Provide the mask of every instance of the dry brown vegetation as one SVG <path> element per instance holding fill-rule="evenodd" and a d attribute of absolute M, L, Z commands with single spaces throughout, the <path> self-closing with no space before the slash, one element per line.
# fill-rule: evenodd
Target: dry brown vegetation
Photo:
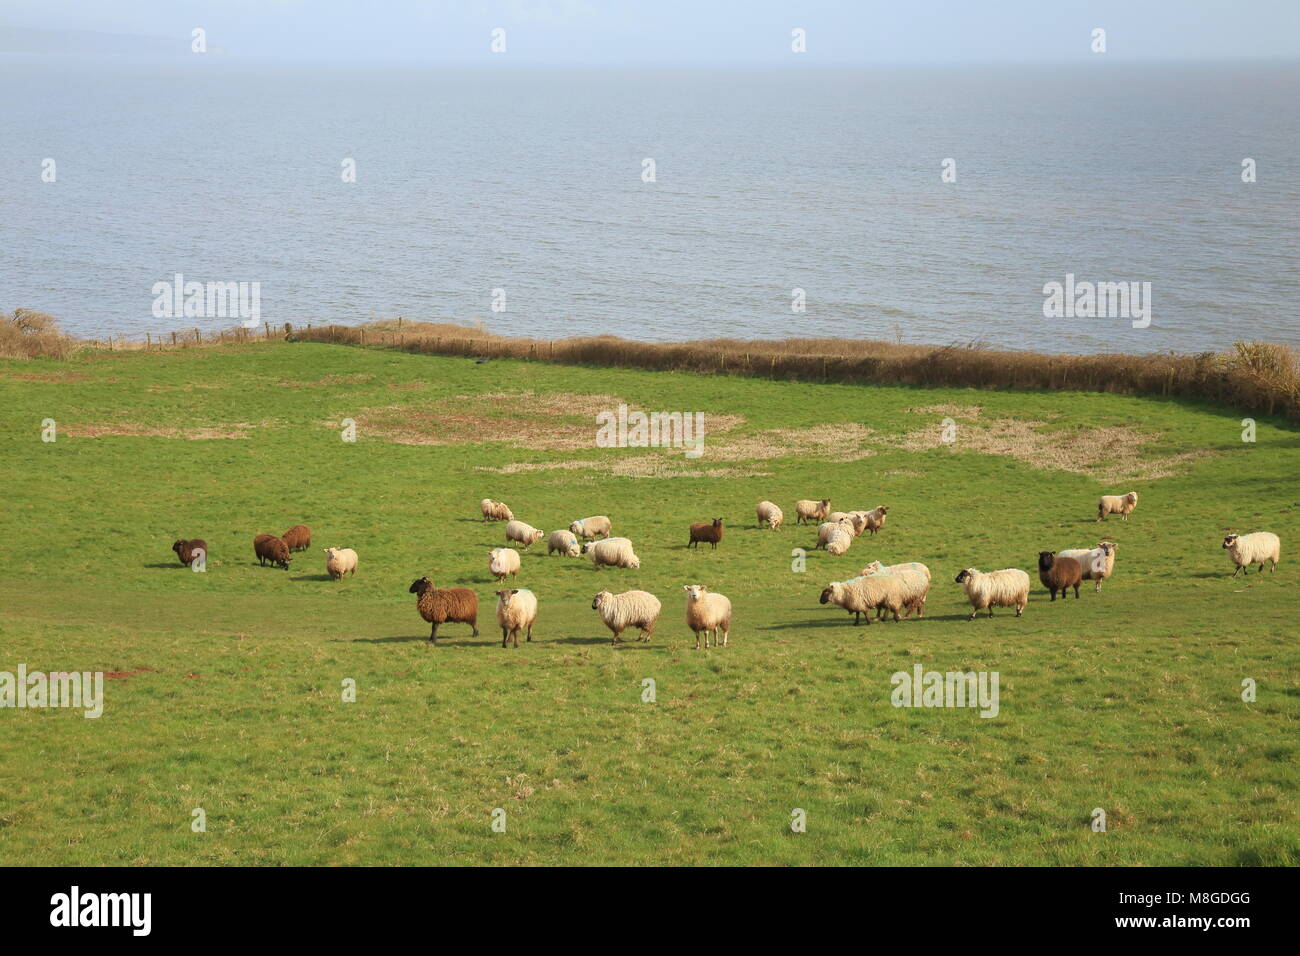
<path fill-rule="evenodd" d="M 299 340 L 390 346 L 413 352 L 544 361 L 559 363 L 748 375 L 780 379 L 892 385 L 971 387 L 985 389 L 1077 390 L 1211 400 L 1246 411 L 1300 418 L 1300 357 L 1291 347 L 1261 342 L 1239 342 L 1223 353 L 1130 355 L 1120 354 L 1070 355 L 995 350 L 976 347 L 911 345 L 855 339 L 707 340 L 668 344 L 644 343 L 608 336 L 548 340 L 502 337 L 478 329 L 440 324 L 389 321 L 362 326 L 328 326 L 296 331 L 289 337 Z"/>
<path fill-rule="evenodd" d="M 55 318 L 46 314 L 19 308 L 8 314 L 0 313 L 0 357 L 23 358 L 50 357 L 65 359 L 78 347 L 76 341 L 60 332 Z"/>

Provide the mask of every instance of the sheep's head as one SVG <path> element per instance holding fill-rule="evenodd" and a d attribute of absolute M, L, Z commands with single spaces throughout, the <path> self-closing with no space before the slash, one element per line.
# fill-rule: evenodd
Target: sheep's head
<path fill-rule="evenodd" d="M 592 609 L 597 610 L 613 597 L 610 591 L 603 590 L 595 595 L 592 602 Z"/>
<path fill-rule="evenodd" d="M 511 602 L 512 596 L 519 594 L 519 589 L 506 589 L 495 592 L 502 608 L 508 608 Z"/>
<path fill-rule="evenodd" d="M 875 510 L 879 516 L 883 517 L 888 513 L 889 509 L 887 506 L 878 506 Z"/>
<path fill-rule="evenodd" d="M 878 559 L 870 563 L 862 569 L 861 574 L 863 576 L 868 576 L 883 571 L 883 565 Z"/>
<path fill-rule="evenodd" d="M 973 577 L 974 569 L 969 568 L 961 571 L 955 578 L 955 583 L 962 584 Z"/>
<path fill-rule="evenodd" d="M 1052 569 L 1055 559 L 1055 554 L 1051 551 L 1041 551 L 1039 554 L 1039 568 L 1044 571 Z"/>
<path fill-rule="evenodd" d="M 423 577 L 412 583 L 409 589 L 409 593 L 418 594 L 422 594 L 427 590 L 433 587 L 432 582 L 427 577 Z"/>
<path fill-rule="evenodd" d="M 704 593 L 708 591 L 707 586 L 701 585 L 684 585 L 683 590 L 688 594 L 688 601 L 698 601 Z"/>
<path fill-rule="evenodd" d="M 1238 533 L 1231 533 L 1225 536 L 1222 546 L 1224 549 L 1228 549 L 1236 545 L 1239 538 Z"/>
<path fill-rule="evenodd" d="M 628 565 L 629 569 L 638 569 L 641 567 L 641 563 L 639 557 L 633 556 L 630 561 Z"/>
<path fill-rule="evenodd" d="M 820 596 L 820 603 L 825 604 L 830 603 L 833 598 L 836 597 L 839 591 L 840 585 L 836 584 L 832 584 L 824 588 Z"/>
<path fill-rule="evenodd" d="M 1125 495 L 1125 500 L 1132 504 L 1136 504 L 1138 499 L 1138 492 L 1131 492 Z"/>
<path fill-rule="evenodd" d="M 570 524 L 569 529 L 570 532 L 576 535 L 582 534 L 583 530 L 583 526 L 581 521 L 575 520 Z"/>
<path fill-rule="evenodd" d="M 179 539 L 173 543 L 172 549 L 179 556 L 187 543 L 184 539 Z"/>
<path fill-rule="evenodd" d="M 712 523 L 714 528 L 721 528 L 723 525 L 723 518 L 719 517 L 713 519 Z"/>
<path fill-rule="evenodd" d="M 529 541 L 531 543 L 538 541 L 546 534 L 543 530 L 535 530 L 528 535 Z"/>

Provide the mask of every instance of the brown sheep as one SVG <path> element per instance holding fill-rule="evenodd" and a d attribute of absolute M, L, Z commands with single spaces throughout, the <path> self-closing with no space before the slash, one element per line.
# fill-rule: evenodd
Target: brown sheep
<path fill-rule="evenodd" d="M 290 552 L 304 551 L 309 549 L 311 542 L 311 529 L 307 526 L 299 524 L 289 529 L 282 537 Z"/>
<path fill-rule="evenodd" d="M 288 548 L 283 540 L 271 534 L 258 534 L 253 541 L 255 553 L 259 560 L 259 564 L 264 566 L 267 561 L 271 561 L 273 565 L 277 565 L 287 571 L 291 560 Z"/>
<path fill-rule="evenodd" d="M 1053 551 L 1042 551 L 1039 556 L 1039 575 L 1041 583 L 1051 592 L 1051 600 L 1055 602 L 1057 589 L 1061 592 L 1062 599 L 1068 597 L 1068 588 L 1073 587 L 1077 600 L 1082 579 L 1082 566 L 1078 560 L 1068 557 L 1057 557 Z"/>
<path fill-rule="evenodd" d="M 889 508 L 886 506 L 880 506 L 867 513 L 865 517 L 865 529 L 869 531 L 871 535 L 876 534 L 884 525 Z"/>
<path fill-rule="evenodd" d="M 200 551 L 206 556 L 207 552 L 207 546 L 205 541 L 201 539 L 195 539 L 189 540 L 181 539 L 174 542 L 172 549 L 177 555 L 181 563 L 186 566 L 192 566 Z"/>
<path fill-rule="evenodd" d="M 429 641 L 436 645 L 436 634 L 439 625 L 450 622 L 469 623 L 473 630 L 472 636 L 478 636 L 477 619 L 478 602 L 475 592 L 468 588 L 437 589 L 426 576 L 412 583 L 408 593 L 418 594 L 417 607 L 421 617 L 432 625 Z"/>
<path fill-rule="evenodd" d="M 723 536 L 723 518 L 712 519 L 712 523 L 693 523 L 690 527 L 690 539 L 688 543 L 688 548 L 695 546 L 697 550 L 699 542 L 707 542 L 711 544 L 711 549 L 716 550 L 718 544 Z"/>

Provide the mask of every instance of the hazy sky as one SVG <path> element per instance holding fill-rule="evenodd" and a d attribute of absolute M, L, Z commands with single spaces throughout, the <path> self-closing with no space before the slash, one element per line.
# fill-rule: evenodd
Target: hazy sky
<path fill-rule="evenodd" d="M 1300 57 L 1300 0 L 814 0 L 367 0 L 2 0 L 0 26 L 56 30 L 83 30 L 171 37 L 186 51 L 192 28 L 205 27 L 210 47 L 237 56 L 295 59 L 387 59 L 453 64 L 488 60 L 491 28 L 505 27 L 509 63 L 646 65 L 831 64 L 1058 61 L 1087 59 L 1092 28 L 1107 30 L 1108 56 L 1128 60 Z M 796 26 L 807 30 L 807 56 L 792 58 L 789 37 Z"/>

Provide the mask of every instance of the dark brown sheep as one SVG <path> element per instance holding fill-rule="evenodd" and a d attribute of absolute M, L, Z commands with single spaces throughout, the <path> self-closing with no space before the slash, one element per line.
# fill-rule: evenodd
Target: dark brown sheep
<path fill-rule="evenodd" d="M 267 561 L 282 568 L 287 571 L 291 560 L 288 548 L 283 540 L 271 534 L 258 534 L 253 541 L 255 554 L 259 560 L 259 564 L 264 566 Z"/>
<path fill-rule="evenodd" d="M 430 642 L 436 644 L 436 635 L 439 624 L 454 622 L 470 624 L 473 630 L 472 636 L 478 636 L 477 619 L 478 602 L 475 592 L 468 588 L 437 589 L 426 576 L 412 583 L 408 592 L 418 595 L 417 607 L 421 617 L 432 625 Z"/>
<path fill-rule="evenodd" d="M 205 541 L 201 539 L 195 539 L 189 540 L 181 539 L 174 542 L 172 549 L 177 555 L 181 563 L 186 566 L 191 566 L 201 550 L 206 558 L 207 546 Z"/>
<path fill-rule="evenodd" d="M 698 550 L 699 542 L 707 542 L 711 544 L 711 549 L 716 549 L 723 536 L 723 518 L 716 518 L 710 523 L 693 523 L 690 528 L 690 540 L 687 547 L 695 546 Z"/>
<path fill-rule="evenodd" d="M 1079 561 L 1073 558 L 1056 556 L 1053 551 L 1042 551 L 1039 556 L 1039 576 L 1042 583 L 1051 593 L 1051 600 L 1055 602 L 1057 590 L 1061 592 L 1062 599 L 1068 597 L 1067 589 L 1072 586 L 1077 600 L 1082 576 L 1082 566 Z"/>
<path fill-rule="evenodd" d="M 282 538 L 290 552 L 304 551 L 309 549 L 311 542 L 311 529 L 307 526 L 299 524 L 286 531 Z"/>

